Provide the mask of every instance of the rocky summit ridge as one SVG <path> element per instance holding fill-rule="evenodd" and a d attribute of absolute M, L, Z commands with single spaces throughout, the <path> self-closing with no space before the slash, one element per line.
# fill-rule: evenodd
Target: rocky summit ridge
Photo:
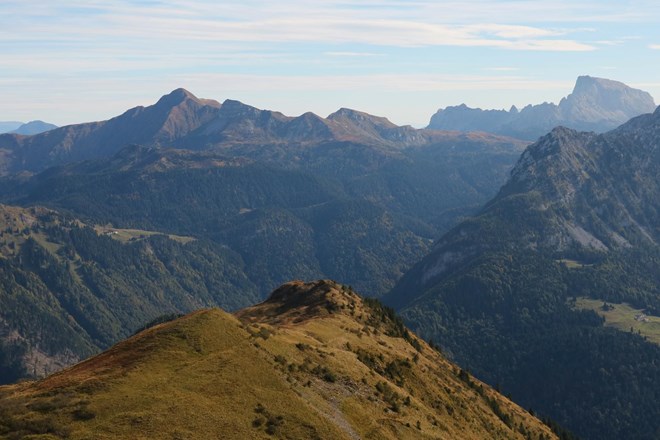
<path fill-rule="evenodd" d="M 581 75 L 576 81 L 573 91 L 558 104 L 546 103 L 535 105 L 528 105 L 519 111 L 514 105 L 510 110 L 486 110 L 470 108 L 464 104 L 439 110 L 432 117 L 428 128 L 446 130 L 473 131 L 481 131 L 525 139 L 534 140 L 556 127 L 561 125 L 581 131 L 592 131 L 601 133 L 615 128 L 633 117 L 654 111 L 656 107 L 654 100 L 647 92 L 629 87 L 620 82 L 607 79 Z"/>

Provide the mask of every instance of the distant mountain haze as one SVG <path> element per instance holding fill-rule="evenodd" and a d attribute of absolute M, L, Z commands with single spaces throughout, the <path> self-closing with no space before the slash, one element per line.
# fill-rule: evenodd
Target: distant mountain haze
<path fill-rule="evenodd" d="M 28 136 L 39 134 L 59 127 L 57 127 L 56 125 L 36 120 L 21 125 L 21 126 L 11 132 L 11 133 Z"/>
<path fill-rule="evenodd" d="M 600 133 L 613 129 L 630 119 L 641 114 L 653 112 L 656 108 L 653 98 L 646 92 L 631 88 L 620 82 L 587 76 L 580 76 L 577 80 L 573 92 L 561 100 L 559 104 L 545 103 L 537 105 L 529 105 L 520 110 L 513 106 L 509 111 L 501 110 L 485 110 L 469 108 L 464 104 L 439 110 L 431 119 L 428 128 L 445 130 L 480 131 L 505 135 L 533 141 L 558 125 L 582 131 L 592 131 Z"/>
<path fill-rule="evenodd" d="M 0 121 L 0 134 L 10 132 L 17 129 L 18 128 L 23 124 L 22 122 L 12 121 Z"/>
<path fill-rule="evenodd" d="M 57 128 L 57 126 L 40 120 L 35 120 L 27 123 L 17 122 L 0 122 L 0 134 L 5 133 L 10 133 L 28 136 L 45 132 Z"/>

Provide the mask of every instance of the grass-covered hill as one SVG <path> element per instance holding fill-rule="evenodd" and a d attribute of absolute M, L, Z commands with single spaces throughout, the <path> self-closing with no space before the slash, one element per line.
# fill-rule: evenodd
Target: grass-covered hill
<path fill-rule="evenodd" d="M 414 331 L 439 343 L 455 360 L 489 383 L 496 384 L 526 406 L 546 413 L 585 439 L 657 439 L 660 432 L 660 408 L 656 402 L 660 391 L 660 348 L 632 326 L 612 326 L 611 317 L 582 306 L 585 297 L 601 303 L 628 304 L 643 313 L 658 316 L 660 308 L 660 225 L 658 214 L 660 195 L 660 111 L 641 116 L 606 134 L 599 135 L 558 128 L 525 151 L 498 195 L 476 217 L 463 221 L 435 244 L 433 250 L 402 278 L 385 300 L 396 307 Z"/>
<path fill-rule="evenodd" d="M 231 315 L 217 309 L 203 310 L 150 328 L 96 356 L 45 379 L 0 388 L 0 434 L 1 438 L 96 439 L 128 438 L 335 439 L 557 439 L 547 426 L 488 386 L 470 376 L 409 331 L 390 310 L 373 301 L 362 299 L 347 287 L 326 280 L 312 283 L 290 282 L 277 289 L 266 302 Z"/>

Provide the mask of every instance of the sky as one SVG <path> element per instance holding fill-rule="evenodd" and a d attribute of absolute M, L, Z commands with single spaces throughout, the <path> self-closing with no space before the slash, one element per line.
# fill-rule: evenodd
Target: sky
<path fill-rule="evenodd" d="M 133 0 L 0 0 L 0 121 L 40 119 L 60 125 L 107 119 L 138 105 L 149 105 L 176 88 L 183 87 L 199 97 L 219 100 L 234 99 L 259 108 L 280 111 L 293 117 L 309 110 L 323 117 L 343 106 L 386 117 L 396 123 L 423 127 L 438 108 L 465 103 L 471 107 L 498 108 L 557 101 L 571 92 L 577 75 L 588 75 L 618 80 L 647 91 L 660 100 L 660 3 L 656 0 L 489 0 L 456 1 L 396 0 L 243 0 L 237 1 Z"/>

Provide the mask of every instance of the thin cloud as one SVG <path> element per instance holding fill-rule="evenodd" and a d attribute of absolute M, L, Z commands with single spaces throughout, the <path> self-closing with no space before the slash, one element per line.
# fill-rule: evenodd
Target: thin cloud
<path fill-rule="evenodd" d="M 324 55 L 332 57 L 344 57 L 355 58 L 368 57 L 366 58 L 375 57 L 382 57 L 386 55 L 380 53 L 362 52 L 356 52 L 340 51 L 335 52 L 325 52 Z"/>
<path fill-rule="evenodd" d="M 521 70 L 519 68 L 515 67 L 507 67 L 502 66 L 498 67 L 486 67 L 481 69 L 487 71 L 502 72 L 509 72 Z"/>
<path fill-rule="evenodd" d="M 130 47 L 126 42 L 171 41 L 180 44 L 187 41 L 246 42 L 267 44 L 280 43 L 347 43 L 397 47 L 455 46 L 464 47 L 483 47 L 535 51 L 578 51 L 593 50 L 594 46 L 564 37 L 572 31 L 530 26 L 488 22 L 466 25 L 432 21 L 433 15 L 398 18 L 387 12 L 365 14 L 363 10 L 346 8 L 347 4 L 355 6 L 356 2 L 343 3 L 343 8 L 332 2 L 321 2 L 320 6 L 292 8 L 298 2 L 294 1 L 279 7 L 265 5 L 259 2 L 247 2 L 261 6 L 255 10 L 221 5 L 214 7 L 204 2 L 164 2 L 157 7 L 138 6 L 131 3 L 121 2 L 117 5 L 104 6 L 97 2 L 86 8 L 91 11 L 89 16 L 63 13 L 62 9 L 55 6 L 45 9 L 55 16 L 64 14 L 62 19 L 56 22 L 38 19 L 45 13 L 42 9 L 32 22 L 24 18 L 13 25 L 9 21 L 0 33 L 4 41 L 77 41 L 94 40 L 111 44 L 115 40 Z M 30 18 L 30 11 L 26 9 L 23 14 Z"/>

